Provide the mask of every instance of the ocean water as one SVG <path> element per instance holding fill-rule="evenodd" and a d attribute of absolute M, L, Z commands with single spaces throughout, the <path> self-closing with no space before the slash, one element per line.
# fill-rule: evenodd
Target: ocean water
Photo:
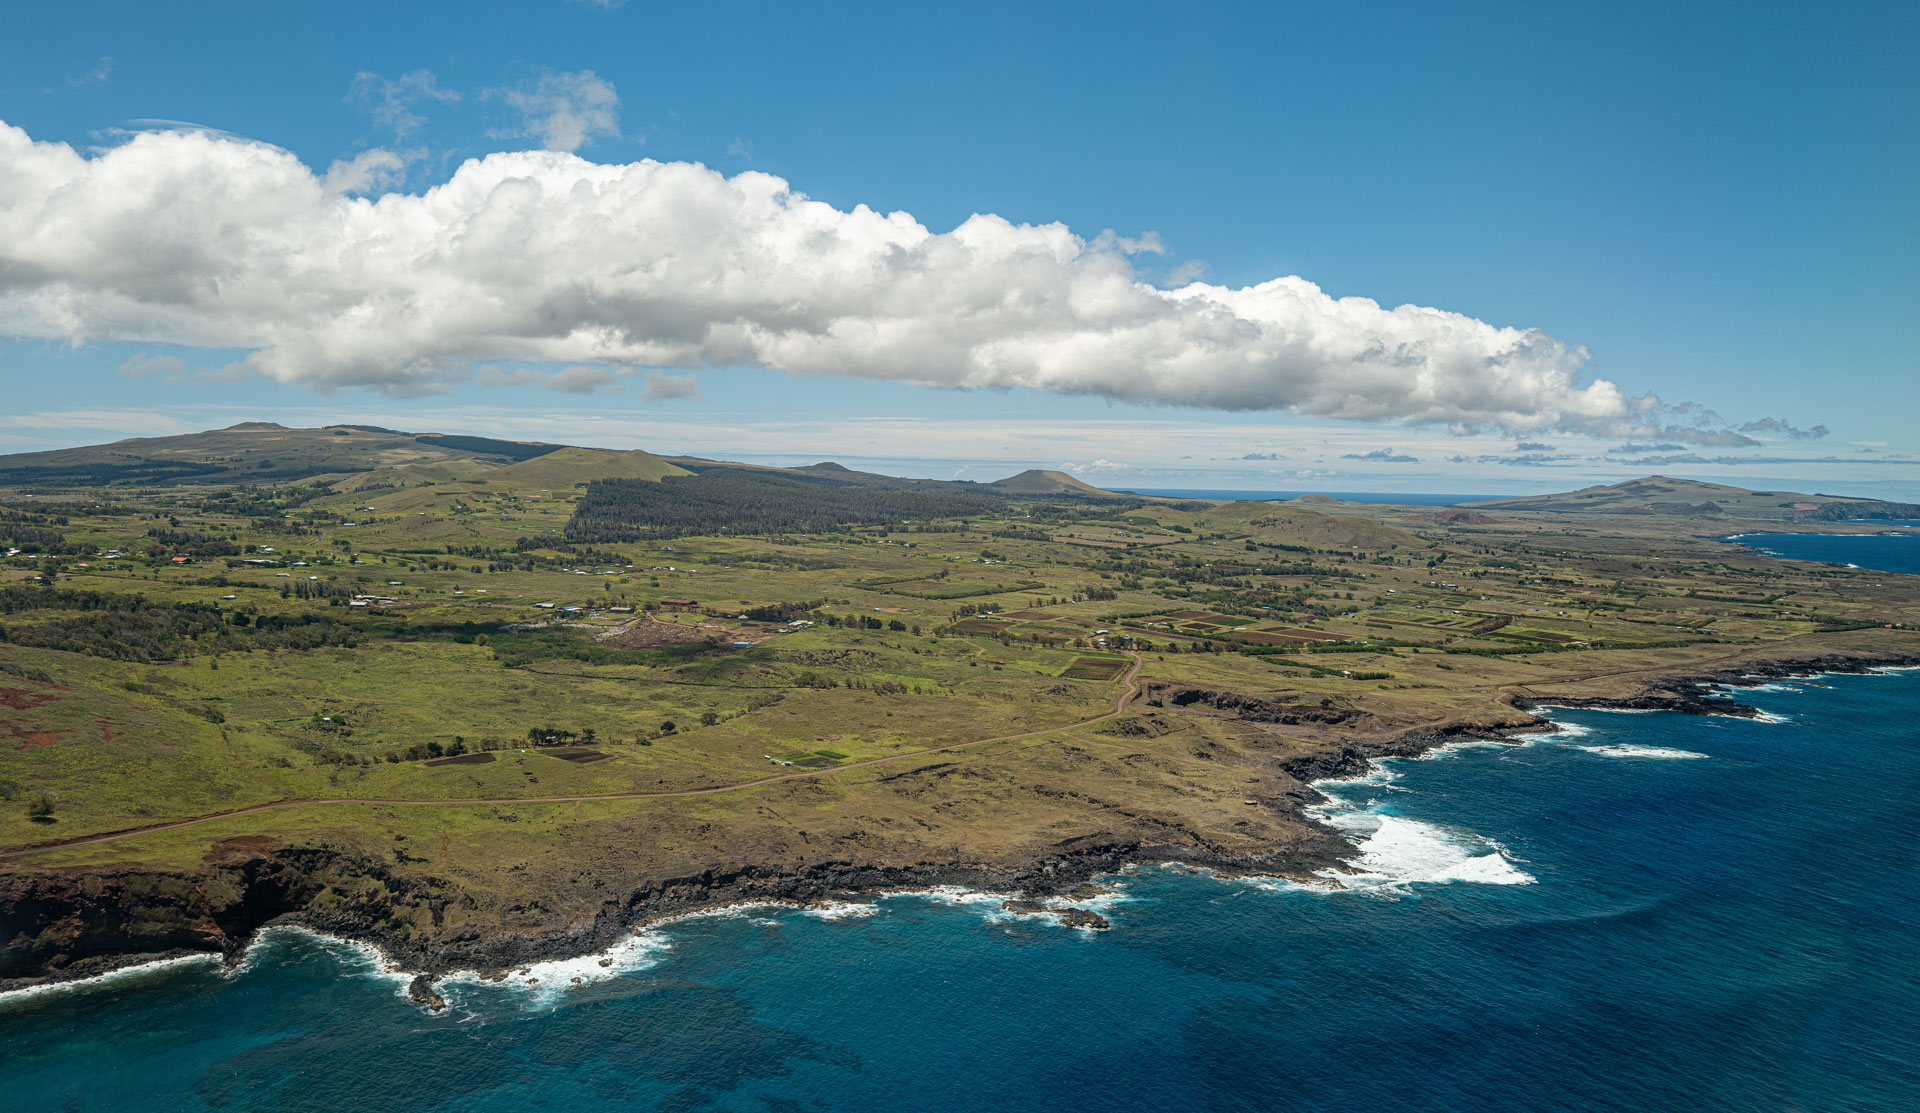
<path fill-rule="evenodd" d="M 297 932 L 271 934 L 234 974 L 199 963 L 0 1001 L 0 1108 L 43 1111 L 735 1110 L 742 1111 L 1372 1110 L 1453 1111 L 1915 1111 L 1920 1103 L 1920 672 L 1777 682 L 1745 695 L 1773 720 L 1554 711 L 1562 729 L 1519 746 L 1479 743 L 1377 765 L 1368 777 L 1333 785 L 1323 815 L 1360 842 L 1351 869 L 1311 887 L 1150 867 L 1123 874 L 1099 906 L 1115 927 L 1097 934 L 1007 915 L 986 895 L 946 892 L 810 912 L 762 908 L 676 922 L 633 941 L 604 969 L 594 959 L 536 973 L 540 985 L 450 984 L 447 1013 L 427 1015 L 362 951 Z"/>
<path fill-rule="evenodd" d="M 1868 535 L 1836 535 L 1769 533 L 1739 535 L 1725 539 L 1771 555 L 1790 559 L 1852 565 L 1875 570 L 1920 574 L 1920 530 L 1910 529 L 1907 523 L 1887 523 L 1887 532 Z"/>
<path fill-rule="evenodd" d="M 1127 488 L 1126 492 L 1145 495 L 1225 501 L 1257 501 L 1288 500 L 1310 494 L 1322 494 L 1348 502 L 1376 504 L 1425 506 L 1449 506 L 1459 503 L 1474 502 L 1513 496 L 1444 494 L 1405 492 L 1332 492 L 1309 490 L 1281 491 L 1261 490 Z"/>

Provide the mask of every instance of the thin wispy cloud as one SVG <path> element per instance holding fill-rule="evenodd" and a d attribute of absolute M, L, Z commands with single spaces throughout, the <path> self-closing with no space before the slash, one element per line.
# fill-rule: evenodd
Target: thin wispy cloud
<path fill-rule="evenodd" d="M 395 139 L 404 140 L 427 123 L 427 117 L 418 110 L 421 106 L 432 104 L 451 105 L 461 100 L 459 91 L 439 87 L 437 77 L 427 69 L 416 69 L 391 80 L 371 71 L 360 71 L 351 83 L 348 100 L 366 109 L 378 125 L 392 134 Z"/>
<path fill-rule="evenodd" d="M 499 99 L 519 116 L 516 124 L 490 133 L 499 138 L 538 140 L 546 150 L 570 152 L 599 139 L 619 137 L 619 99 L 613 85 L 590 70 L 557 73 L 544 71 L 523 83 L 487 90 L 486 97 Z"/>
<path fill-rule="evenodd" d="M 114 59 L 110 56 L 102 55 L 91 68 L 77 76 L 70 74 L 65 77 L 67 87 L 76 89 L 108 82 L 114 69 Z"/>

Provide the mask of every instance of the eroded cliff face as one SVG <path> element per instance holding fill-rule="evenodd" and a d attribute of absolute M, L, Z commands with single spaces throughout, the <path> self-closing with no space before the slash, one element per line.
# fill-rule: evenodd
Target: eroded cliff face
<path fill-rule="evenodd" d="M 402 873 L 334 848 L 287 848 L 221 852 L 197 872 L 51 870 L 0 875 L 0 988 L 93 975 L 147 959 L 191 952 L 238 956 L 261 926 L 280 920 L 375 945 L 403 969 L 439 974 L 458 969 L 493 971 L 605 949 L 642 924 L 668 916 L 749 901 L 806 902 L 944 885 L 1033 896 L 1062 893 L 1133 861 L 1176 860 L 1223 869 L 1291 873 L 1317 867 L 1348 849 L 1337 838 L 1317 833 L 1301 843 L 1270 852 L 1222 855 L 1196 845 L 1144 845 L 1132 839 L 1095 838 L 1075 848 L 1035 848 L 1002 862 L 930 861 L 743 865 L 686 875 L 636 876 L 602 890 L 603 900 L 588 906 L 553 893 L 553 914 L 537 926 L 502 922 L 486 902 L 433 876 Z"/>
<path fill-rule="evenodd" d="M 190 951 L 238 954 L 260 926 L 296 911 L 354 933 L 408 934 L 416 919 L 433 920 L 451 897 L 433 879 L 396 875 L 376 864 L 325 847 L 272 849 L 237 840 L 216 847 L 200 870 L 189 873 L 134 869 L 25 871 L 0 875 L 0 979 L 83 975 L 140 957 Z"/>

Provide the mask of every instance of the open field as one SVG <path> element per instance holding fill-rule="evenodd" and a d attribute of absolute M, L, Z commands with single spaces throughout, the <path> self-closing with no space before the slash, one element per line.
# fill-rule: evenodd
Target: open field
<path fill-rule="evenodd" d="M 749 891 L 807 892 L 882 878 L 1027 877 L 1050 862 L 1155 853 L 1288 871 L 1325 863 L 1339 848 L 1303 818 L 1307 779 L 1430 730 L 1523 727 L 1529 700 L 1635 698 L 1675 677 L 1798 659 L 1888 659 L 1920 652 L 1920 586 L 1909 576 L 1774 560 L 1713 540 L 1696 515 L 1484 508 L 1442 521 L 1429 508 L 1115 499 L 1041 477 L 1002 491 L 948 487 L 888 479 L 885 520 L 699 533 L 661 503 L 708 480 L 712 462 L 373 434 L 357 471 L 338 441 L 263 431 L 259 459 L 335 471 L 238 486 L 170 438 L 166 458 L 136 466 L 100 455 L 31 462 L 34 476 L 131 474 L 126 486 L 39 483 L 0 493 L 0 521 L 17 551 L 0 562 L 0 905 L 55 909 L 14 934 L 2 976 L 133 948 L 56 912 L 86 883 L 167 892 L 150 944 L 225 946 L 261 915 L 292 910 L 437 962 L 497 963 L 670 908 Z M 808 505 L 819 522 L 854 512 L 865 482 L 759 469 L 753 483 L 852 483 Z M 221 433 L 222 468 L 256 460 L 244 431 Z M 147 485 L 170 468 L 197 481 Z M 277 876 L 274 898 L 246 895 Z"/>

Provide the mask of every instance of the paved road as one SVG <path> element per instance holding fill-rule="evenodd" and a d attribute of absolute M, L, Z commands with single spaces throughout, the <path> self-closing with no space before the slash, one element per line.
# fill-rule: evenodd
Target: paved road
<path fill-rule="evenodd" d="M 411 807 L 464 806 L 483 804 L 532 804 L 675 798 L 712 795 L 952 751 L 998 742 L 1015 741 L 1074 729 L 1109 720 L 1123 713 L 1127 704 L 1139 693 L 1138 676 L 1144 662 L 1137 652 L 1127 652 L 1134 662 L 1122 678 L 1126 684 L 1112 711 L 1070 724 L 905 752 L 822 769 L 797 770 L 721 786 L 671 791 L 537 797 L 487 797 L 425 800 L 364 798 L 324 798 L 287 800 L 173 822 L 60 841 L 0 852 L 0 860 L 18 858 L 59 849 L 107 843 L 144 835 L 180 829 L 252 814 L 307 807 L 348 804 Z"/>

